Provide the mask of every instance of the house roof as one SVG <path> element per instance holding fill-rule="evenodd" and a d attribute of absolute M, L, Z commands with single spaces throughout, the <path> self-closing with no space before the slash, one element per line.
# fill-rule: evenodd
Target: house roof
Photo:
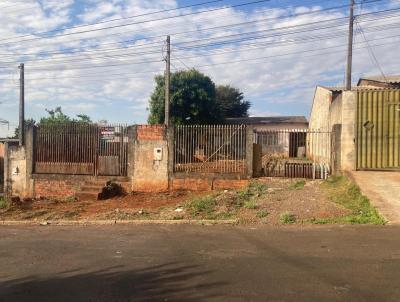
<path fill-rule="evenodd" d="M 352 86 L 352 91 L 356 91 L 375 90 L 386 90 L 391 88 L 384 87 L 380 87 L 362 86 Z M 330 91 L 337 92 L 341 92 L 346 90 L 346 88 L 341 86 L 323 86 L 319 85 L 318 87 L 320 87 L 326 89 Z"/>
<path fill-rule="evenodd" d="M 358 82 L 359 83 L 363 80 L 379 82 L 386 83 L 395 84 L 399 84 L 400 82 L 400 75 L 392 75 L 390 76 L 384 76 L 386 77 L 380 76 L 373 76 L 360 78 Z"/>
<path fill-rule="evenodd" d="M 243 124 L 247 125 L 266 124 L 308 124 L 308 123 L 307 119 L 303 116 L 273 116 L 271 117 L 253 117 L 231 118 L 227 118 L 226 121 L 229 124 Z"/>

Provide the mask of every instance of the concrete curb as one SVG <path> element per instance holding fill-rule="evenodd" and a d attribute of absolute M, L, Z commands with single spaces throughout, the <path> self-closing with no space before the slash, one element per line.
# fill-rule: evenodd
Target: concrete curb
<path fill-rule="evenodd" d="M 158 225 L 162 224 L 173 225 L 189 224 L 206 225 L 233 225 L 239 222 L 236 220 L 188 220 L 183 220 L 83 220 L 71 221 L 67 220 L 49 221 L 17 221 L 7 220 L 0 221 L 0 225 L 9 226 L 18 226 L 22 225 L 31 226 L 53 226 L 75 226 L 98 225 Z"/>

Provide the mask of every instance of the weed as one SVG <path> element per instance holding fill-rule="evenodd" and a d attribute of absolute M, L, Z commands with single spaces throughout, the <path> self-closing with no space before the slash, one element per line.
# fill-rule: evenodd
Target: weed
<path fill-rule="evenodd" d="M 338 176 L 336 177 L 332 177 L 325 181 L 322 187 L 325 189 L 330 200 L 343 206 L 351 211 L 351 213 L 337 221 L 338 222 L 356 224 L 374 224 L 381 225 L 386 223 L 384 219 L 379 214 L 375 208 L 371 204 L 367 197 L 362 195 L 359 188 L 352 182 L 348 179 L 342 176 Z"/>
<path fill-rule="evenodd" d="M 4 208 L 8 207 L 8 203 L 6 199 L 2 198 L 0 198 L 0 209 L 4 209 Z"/>
<path fill-rule="evenodd" d="M 74 196 L 70 196 L 65 199 L 67 202 L 75 202 L 76 201 L 76 197 Z"/>
<path fill-rule="evenodd" d="M 269 213 L 265 210 L 259 210 L 258 212 L 257 210 L 256 217 L 261 219 L 262 218 L 266 217 Z"/>
<path fill-rule="evenodd" d="M 306 183 L 306 181 L 304 180 L 299 180 L 301 181 L 296 181 L 296 182 L 290 185 L 290 189 L 298 190 L 303 189 Z"/>
<path fill-rule="evenodd" d="M 214 197 L 212 196 L 206 196 L 204 197 L 200 197 L 192 199 L 189 203 L 188 206 L 191 211 L 192 215 L 201 215 L 199 214 L 207 215 L 211 215 L 211 214 L 214 210 L 216 205 L 216 201 Z"/>
<path fill-rule="evenodd" d="M 256 209 L 258 207 L 256 201 L 254 199 L 250 199 L 252 200 L 249 200 L 244 203 L 244 207 L 248 209 Z"/>
<path fill-rule="evenodd" d="M 294 214 L 287 212 L 280 214 L 280 219 L 281 223 L 286 224 L 292 224 L 296 222 L 296 218 Z"/>

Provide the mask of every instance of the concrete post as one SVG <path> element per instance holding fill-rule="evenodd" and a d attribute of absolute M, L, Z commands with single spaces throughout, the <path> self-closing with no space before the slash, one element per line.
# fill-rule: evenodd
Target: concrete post
<path fill-rule="evenodd" d="M 174 134 L 174 126 L 168 126 L 166 130 L 167 132 L 167 136 L 168 156 L 168 190 L 172 190 L 174 171 L 174 139 L 175 141 Z"/>
<path fill-rule="evenodd" d="M 341 171 L 352 171 L 356 169 L 356 127 L 357 101 L 357 91 L 344 91 L 342 97 L 342 114 L 341 149 Z"/>
<path fill-rule="evenodd" d="M 253 149 L 254 131 L 254 127 L 252 126 L 247 126 L 246 129 L 246 160 L 247 176 L 248 178 L 252 178 L 253 176 Z"/>
<path fill-rule="evenodd" d="M 134 171 L 135 155 L 135 151 L 137 136 L 137 125 L 128 127 L 128 167 L 127 174 L 130 179 L 131 177 L 131 182 L 134 175 Z"/>
<path fill-rule="evenodd" d="M 34 197 L 34 181 L 32 175 L 34 172 L 34 161 L 35 155 L 34 153 L 36 148 L 34 147 L 36 131 L 36 127 L 34 126 L 29 126 L 26 132 L 25 136 L 26 168 L 26 193 L 27 197 Z"/>
<path fill-rule="evenodd" d="M 4 190 L 5 198 L 8 199 L 11 197 L 11 192 L 12 190 L 11 185 L 11 181 L 9 173 L 9 144 L 10 143 L 6 142 L 4 144 Z"/>

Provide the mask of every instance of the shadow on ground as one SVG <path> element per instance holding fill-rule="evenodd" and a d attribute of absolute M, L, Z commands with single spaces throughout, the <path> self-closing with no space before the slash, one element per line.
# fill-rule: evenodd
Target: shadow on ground
<path fill-rule="evenodd" d="M 124 266 L 116 266 L 101 270 L 81 274 L 79 270 L 68 271 L 46 277 L 34 276 L 2 282 L 0 286 L 0 301 L 100 301 L 196 301 L 212 299 L 218 296 L 210 294 L 211 290 L 224 284 L 220 283 L 212 283 L 205 281 L 210 271 L 205 271 L 196 266 L 183 266 L 177 263 L 171 263 L 162 265 L 150 267 L 133 271 L 124 271 Z M 207 296 L 203 295 L 206 288 Z"/>

